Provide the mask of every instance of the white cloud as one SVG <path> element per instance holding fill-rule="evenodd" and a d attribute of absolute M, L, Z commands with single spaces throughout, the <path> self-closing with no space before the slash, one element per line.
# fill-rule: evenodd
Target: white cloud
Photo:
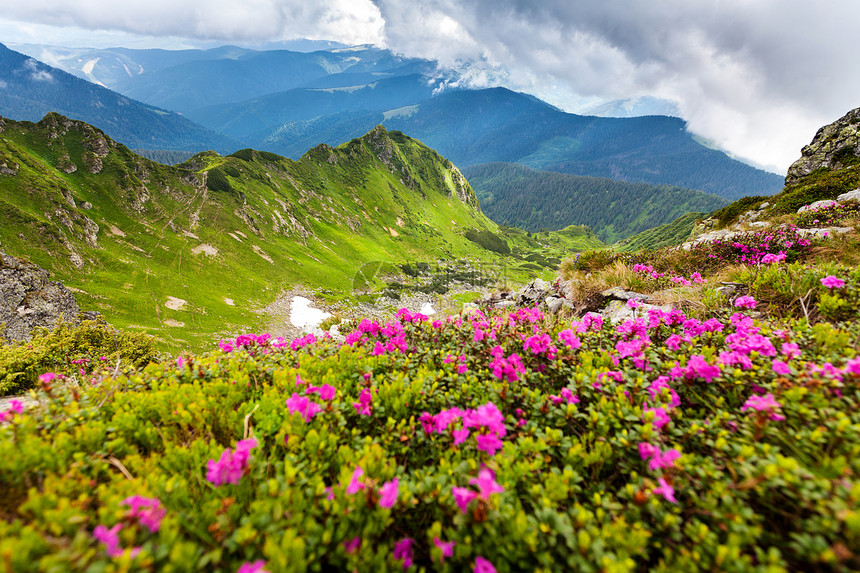
<path fill-rule="evenodd" d="M 22 66 L 26 74 L 29 74 L 30 79 L 37 81 L 53 81 L 53 76 L 46 70 L 39 69 L 39 62 L 36 60 L 32 58 L 25 60 Z"/>
<path fill-rule="evenodd" d="M 62 34 L 77 29 L 76 41 L 130 46 L 130 39 L 146 37 L 151 45 L 212 42 L 258 43 L 298 38 L 329 39 L 351 44 L 374 43 L 408 56 L 438 59 L 443 65 L 465 72 L 463 80 L 475 86 L 503 85 L 532 93 L 571 112 L 606 100 L 652 95 L 677 102 L 693 130 L 734 153 L 784 170 L 819 128 L 860 104 L 860 74 L 856 74 L 856 24 L 860 19 L 860 4 L 855 0 L 830 0 L 825 8 L 805 0 L 617 0 L 610 2 L 587 0 L 251 0 L 123 0 L 31 0 L 27 2 L 7 2 L 2 13 L 7 20 L 0 23 L 0 33 L 13 29 L 16 42 L 48 43 L 46 30 L 55 32 L 53 43 L 63 45 Z"/>

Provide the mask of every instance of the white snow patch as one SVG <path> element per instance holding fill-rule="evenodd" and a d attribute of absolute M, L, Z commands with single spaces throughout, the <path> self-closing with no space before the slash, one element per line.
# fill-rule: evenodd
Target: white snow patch
<path fill-rule="evenodd" d="M 233 299 L 229 298 L 225 298 L 224 301 L 227 305 L 231 306 L 235 306 L 235 303 Z"/>
<path fill-rule="evenodd" d="M 290 317 L 290 321 L 292 325 L 305 331 L 313 330 L 319 326 L 323 321 L 332 316 L 331 313 L 311 307 L 311 301 L 304 297 L 296 296 L 291 300 Z"/>
<path fill-rule="evenodd" d="M 436 310 L 435 310 L 430 302 L 425 302 L 422 306 L 419 312 L 424 315 L 428 316 L 432 315 L 436 313 Z"/>

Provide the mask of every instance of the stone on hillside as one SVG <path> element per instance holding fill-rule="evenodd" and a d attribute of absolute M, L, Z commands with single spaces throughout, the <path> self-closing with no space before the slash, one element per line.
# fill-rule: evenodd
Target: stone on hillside
<path fill-rule="evenodd" d="M 29 340 L 32 332 L 37 327 L 52 328 L 60 322 L 77 322 L 80 310 L 73 294 L 61 283 L 49 280 L 49 272 L 28 261 L 0 253 L 0 324 L 6 323 L 1 335 L 8 340 L 20 341 Z"/>
<path fill-rule="evenodd" d="M 837 201 L 842 203 L 850 201 L 860 201 L 860 189 L 857 189 L 841 194 L 837 197 Z"/>
<path fill-rule="evenodd" d="M 648 298 L 647 295 L 625 290 L 622 287 L 616 286 L 601 292 L 602 297 L 615 300 L 626 301 L 633 299 L 641 300 Z"/>
<path fill-rule="evenodd" d="M 516 302 L 512 300 L 502 300 L 500 301 L 495 303 L 493 307 L 501 309 L 516 306 Z"/>
<path fill-rule="evenodd" d="M 643 317 L 647 318 L 649 310 L 660 310 L 664 312 L 670 312 L 674 308 L 670 305 L 656 305 L 645 303 L 640 303 L 638 307 L 634 309 L 629 308 L 626 303 L 620 300 L 612 300 L 605 308 L 597 313 L 614 323 L 618 323 L 627 320 Z"/>
<path fill-rule="evenodd" d="M 800 207 L 797 212 L 799 214 L 808 211 L 818 209 L 825 207 L 829 207 L 838 203 L 834 200 L 828 199 L 816 201 L 810 204 Z"/>
<path fill-rule="evenodd" d="M 789 167 L 785 181 L 786 185 L 794 184 L 813 172 L 821 168 L 836 170 L 843 167 L 841 160 L 851 155 L 860 157 L 860 107 L 849 112 L 844 116 L 831 124 L 819 129 L 811 143 L 803 148 L 801 158 Z"/>
<path fill-rule="evenodd" d="M 555 314 L 561 309 L 564 304 L 564 299 L 556 297 L 546 297 L 545 302 L 547 306 L 549 313 Z"/>
<path fill-rule="evenodd" d="M 827 228 L 801 228 L 797 229 L 797 234 L 801 236 L 823 238 L 835 235 L 847 234 L 855 230 L 851 227 L 831 227 Z"/>

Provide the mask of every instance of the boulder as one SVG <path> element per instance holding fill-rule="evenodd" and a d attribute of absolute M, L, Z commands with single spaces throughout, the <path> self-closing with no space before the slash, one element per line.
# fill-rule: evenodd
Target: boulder
<path fill-rule="evenodd" d="M 804 212 L 831 206 L 837 204 L 837 202 L 829 199 L 824 200 L 816 201 L 810 204 L 800 207 L 797 212 L 799 214 Z"/>
<path fill-rule="evenodd" d="M 2 337 L 8 340 L 19 341 L 29 340 L 32 332 L 37 327 L 52 328 L 60 322 L 75 322 L 79 320 L 80 309 L 72 293 L 60 282 L 49 280 L 49 272 L 28 261 L 0 253 L 0 322 L 3 326 Z M 98 313 L 89 313 L 90 317 Z"/>
<path fill-rule="evenodd" d="M 818 130 L 811 143 L 803 148 L 801 158 L 789 167 L 785 182 L 787 186 L 795 184 L 811 173 L 819 169 L 839 170 L 845 165 L 841 162 L 851 156 L 860 157 L 860 107 L 849 112 L 844 116 L 836 121 Z"/>
<path fill-rule="evenodd" d="M 836 200 L 841 203 L 852 201 L 860 201 L 860 189 L 856 189 L 839 195 Z"/>

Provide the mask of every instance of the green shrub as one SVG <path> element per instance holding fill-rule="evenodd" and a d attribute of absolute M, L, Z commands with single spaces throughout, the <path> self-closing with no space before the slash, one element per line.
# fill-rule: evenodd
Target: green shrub
<path fill-rule="evenodd" d="M 118 360 L 123 367 L 141 367 L 157 357 L 153 337 L 140 333 L 134 333 L 115 329 L 103 321 L 83 321 L 77 326 L 67 323 L 62 323 L 52 330 L 38 329 L 34 332 L 30 341 L 0 345 L 0 396 L 20 393 L 35 386 L 39 375 L 48 372 L 84 376 L 102 368 L 115 368 Z"/>
<path fill-rule="evenodd" d="M 511 253 L 510 248 L 505 240 L 488 230 L 484 229 L 480 230 L 476 229 L 469 229 L 464 234 L 465 238 L 477 244 L 485 249 L 499 254 L 506 255 Z"/>
<path fill-rule="evenodd" d="M 210 190 L 231 193 L 235 191 L 226 176 L 224 172 L 217 168 L 213 168 L 207 171 L 207 186 Z"/>
<path fill-rule="evenodd" d="M 740 215 L 758 206 L 771 198 L 764 196 L 748 196 L 740 199 L 726 206 L 711 213 L 711 217 L 716 218 L 720 227 L 724 227 L 736 221 Z"/>
<path fill-rule="evenodd" d="M 76 396 L 55 396 L 44 415 L 16 414 L 0 432 L 0 555 L 13 571 L 206 571 L 235 573 L 243 563 L 264 560 L 268 571 L 403 571 L 407 554 L 417 570 L 468 571 L 487 559 L 497 571 L 844 571 L 860 569 L 860 366 L 856 345 L 860 326 L 755 323 L 741 314 L 705 329 L 676 315 L 613 327 L 595 322 L 567 324 L 530 309 L 493 316 L 477 313 L 447 321 L 422 321 L 400 312 L 400 322 L 384 325 L 364 321 L 345 343 L 307 338 L 289 343 L 248 334 L 220 344 L 222 350 L 150 366 L 100 382 Z M 131 509 L 132 495 L 157 501 L 164 513 L 147 514 L 155 530 Z M 235 483 L 221 483 L 218 470 L 252 436 L 258 444 L 233 461 Z M 118 538 L 107 547 L 94 537 L 112 528 Z M 456 543 L 443 565 L 438 541 Z"/>

